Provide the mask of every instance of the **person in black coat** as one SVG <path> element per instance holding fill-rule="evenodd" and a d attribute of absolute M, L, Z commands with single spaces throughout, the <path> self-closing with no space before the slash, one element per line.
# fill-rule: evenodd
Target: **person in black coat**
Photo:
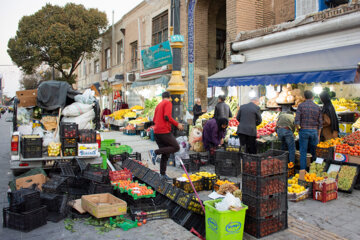
<path fill-rule="evenodd" d="M 216 119 L 225 118 L 227 119 L 232 118 L 232 113 L 229 106 L 225 103 L 225 97 L 224 95 L 220 95 L 218 98 L 218 102 L 216 106 L 215 105 L 214 118 Z"/>
<path fill-rule="evenodd" d="M 195 104 L 193 108 L 193 116 L 194 114 L 193 120 L 193 124 L 195 125 L 197 120 L 203 113 L 201 105 L 201 101 L 200 98 L 196 98 L 195 100 Z"/>
<path fill-rule="evenodd" d="M 259 99 L 253 98 L 250 103 L 242 105 L 239 110 L 236 119 L 239 121 L 239 125 L 237 131 L 240 140 L 240 144 L 243 148 L 244 145 L 246 153 L 255 154 L 257 153 L 256 143 L 257 131 L 256 126 L 262 123 L 262 119 L 259 104 Z"/>

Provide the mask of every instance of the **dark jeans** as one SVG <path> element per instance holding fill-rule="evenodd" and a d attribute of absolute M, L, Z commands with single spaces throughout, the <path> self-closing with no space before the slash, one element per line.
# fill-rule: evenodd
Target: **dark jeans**
<path fill-rule="evenodd" d="M 278 136 L 282 143 L 282 150 L 288 150 L 289 152 L 289 161 L 294 163 L 295 159 L 295 144 L 294 135 L 292 131 L 288 129 L 279 128 L 277 131 Z"/>
<path fill-rule="evenodd" d="M 309 149 L 312 156 L 312 160 L 313 162 L 316 158 L 316 147 L 318 143 L 318 131 L 315 129 L 302 129 L 299 131 L 299 135 L 300 155 L 300 170 L 306 169 L 307 153 L 308 147 L 308 145 L 310 149 Z"/>
<path fill-rule="evenodd" d="M 251 136 L 243 134 L 238 134 L 240 141 L 240 143 L 241 147 L 245 146 L 245 152 L 251 154 L 255 154 L 257 153 L 256 140 L 256 136 Z"/>
<path fill-rule="evenodd" d="M 155 140 L 159 148 L 158 150 L 155 150 L 155 154 L 159 155 L 160 153 L 161 155 L 160 168 L 160 172 L 161 176 L 166 174 L 167 162 L 170 156 L 170 154 L 178 152 L 180 149 L 180 147 L 172 133 L 169 133 L 165 134 L 155 134 Z"/>

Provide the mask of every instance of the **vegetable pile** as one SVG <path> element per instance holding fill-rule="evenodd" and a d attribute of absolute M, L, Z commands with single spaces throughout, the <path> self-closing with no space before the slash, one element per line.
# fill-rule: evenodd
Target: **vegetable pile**
<path fill-rule="evenodd" d="M 254 193 L 252 194 L 263 196 L 271 195 L 285 192 L 285 183 L 279 179 L 272 179 L 270 180 L 264 180 L 259 184 L 257 184 L 256 180 L 248 180 L 243 182 L 244 191 L 248 189 Z"/>
<path fill-rule="evenodd" d="M 275 132 L 276 122 L 272 122 L 270 123 L 269 123 L 262 128 L 258 129 L 257 132 L 257 138 L 260 138 L 258 137 L 269 135 Z"/>
<path fill-rule="evenodd" d="M 317 162 L 312 162 L 310 166 L 309 174 L 310 172 L 310 174 L 314 173 L 318 176 L 321 176 L 323 171 L 326 164 L 324 161 L 322 164 L 315 163 Z"/>
<path fill-rule="evenodd" d="M 347 144 L 342 144 L 337 146 L 336 147 L 336 152 L 338 153 L 347 154 L 353 156 L 359 156 L 360 154 L 360 145 L 351 146 Z"/>
<path fill-rule="evenodd" d="M 353 182 L 356 175 L 356 167 L 350 166 L 342 166 L 339 173 L 338 178 L 338 185 L 339 189 L 347 191 L 351 188 Z"/>
<path fill-rule="evenodd" d="M 344 142 L 350 145 L 360 145 L 360 131 L 356 131 L 349 135 L 344 137 Z"/>

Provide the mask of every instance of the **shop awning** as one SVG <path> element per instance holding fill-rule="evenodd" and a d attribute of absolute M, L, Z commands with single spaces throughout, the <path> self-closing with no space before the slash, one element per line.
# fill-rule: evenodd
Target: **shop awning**
<path fill-rule="evenodd" d="M 168 85 L 169 80 L 169 76 L 165 75 L 164 75 L 160 77 L 155 79 L 146 81 L 142 80 L 143 81 L 138 81 L 134 82 L 131 86 L 131 88 L 145 87 L 147 86 L 158 85 L 162 85 L 167 87 Z"/>
<path fill-rule="evenodd" d="M 208 87 L 238 86 L 261 85 L 295 83 L 331 82 L 339 82 L 343 81 L 348 83 L 354 81 L 357 65 L 360 61 L 360 44 L 354 45 L 306 53 L 248 62 L 241 64 L 234 64 L 208 78 Z"/>

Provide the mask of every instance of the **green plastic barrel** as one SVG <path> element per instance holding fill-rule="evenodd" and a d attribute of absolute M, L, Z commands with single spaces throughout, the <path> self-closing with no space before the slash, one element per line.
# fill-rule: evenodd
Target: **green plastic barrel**
<path fill-rule="evenodd" d="M 216 200 L 204 201 L 205 207 L 205 211 L 206 233 L 206 240 L 241 240 L 243 237 L 246 210 L 249 208 L 243 204 L 243 209 L 239 211 L 218 211 L 215 207 L 215 203 L 222 201 L 222 199 L 218 199 Z"/>

